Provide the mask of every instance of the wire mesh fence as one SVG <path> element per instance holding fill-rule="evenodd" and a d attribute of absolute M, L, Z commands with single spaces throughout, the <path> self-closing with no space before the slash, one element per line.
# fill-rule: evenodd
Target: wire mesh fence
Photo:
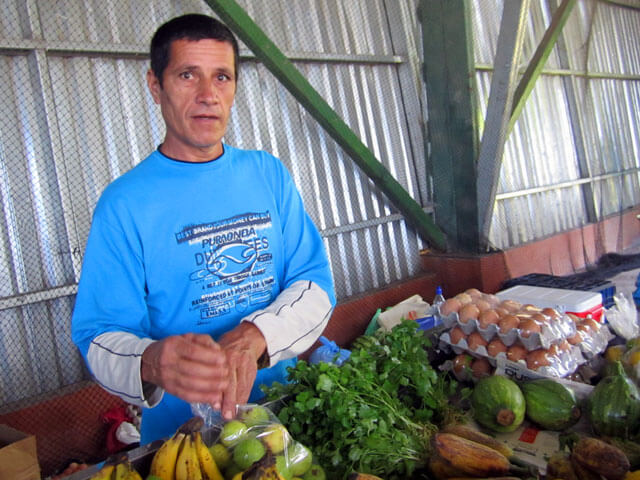
<path fill-rule="evenodd" d="M 118 401 L 95 393 L 83 362 L 70 338 L 70 319 L 93 209 L 105 185 L 140 162 L 163 141 L 164 123 L 147 90 L 148 43 L 155 28 L 173 16 L 192 12 L 213 13 L 204 0 L 7 0 L 0 3 L 0 74 L 5 81 L 0 92 L 0 319 L 0 419 L 57 441 L 42 443 L 43 470 L 54 471 L 66 457 L 63 445 L 72 439 L 103 435 L 104 427 L 96 416 Z M 638 146 L 640 58 L 636 49 L 640 18 L 635 0 L 625 0 L 625 6 L 593 0 L 581 0 L 566 27 L 564 51 L 554 55 L 506 147 L 490 241 L 497 248 L 506 248 L 598 219 L 640 203 Z M 419 0 L 244 0 L 239 3 L 403 187 L 428 212 L 433 211 L 428 154 L 428 116 L 422 76 L 421 30 L 416 12 Z M 420 271 L 419 251 L 425 244 L 383 194 L 254 55 L 241 44 L 241 76 L 226 142 L 241 148 L 264 149 L 280 157 L 290 171 L 326 244 L 339 300 L 408 278 Z M 503 2 L 471 1 L 479 117 L 486 106 Z M 64 436 L 53 436 L 69 400 L 66 389 L 79 385 L 73 405 L 87 404 L 94 423 L 84 435 L 79 424 L 63 430 Z M 524 63 L 529 59 L 559 2 L 532 2 Z M 34 415 L 31 406 L 46 401 L 48 417 Z"/>
<path fill-rule="evenodd" d="M 0 202 L 2 217 L 0 224 L 0 355 L 4 362 L 0 382 L 0 420 L 37 435 L 43 473 L 51 474 L 72 457 L 88 459 L 98 451 L 98 437 L 106 433 L 98 415 L 119 400 L 96 393 L 87 370 L 70 337 L 70 320 L 93 209 L 105 185 L 140 162 L 162 142 L 165 124 L 146 87 L 150 36 L 161 23 L 182 13 L 213 13 L 205 1 L 67 0 L 14 0 L 0 4 L 0 73 L 6 81 L 0 95 Z M 285 2 L 246 0 L 240 4 L 345 121 L 414 197 L 426 202 L 422 124 L 409 120 L 421 115 L 423 101 L 419 75 L 417 23 L 413 20 L 416 2 L 312 0 Z M 225 142 L 236 147 L 266 150 L 281 158 L 295 180 L 308 210 L 322 234 L 331 261 L 338 298 L 348 297 L 416 274 L 422 242 L 383 195 L 269 71 L 241 44 L 241 69 L 237 94 Z M 90 449 L 77 451 L 75 439 L 84 439 Z M 92 417 L 85 426 L 69 420 L 75 417 Z M 64 393 L 81 385 L 72 395 Z"/>

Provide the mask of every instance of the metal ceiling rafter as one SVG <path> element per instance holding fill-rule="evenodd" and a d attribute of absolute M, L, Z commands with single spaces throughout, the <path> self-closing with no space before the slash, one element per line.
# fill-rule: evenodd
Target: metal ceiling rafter
<path fill-rule="evenodd" d="M 518 85 L 514 94 L 513 103 L 507 134 L 510 133 L 522 110 L 550 54 L 554 47 L 563 28 L 566 23 L 577 0 L 563 0 L 554 13 L 551 22 L 526 69 Z"/>
<path fill-rule="evenodd" d="M 492 78 L 483 134 L 477 164 L 477 185 L 476 185 L 480 239 L 480 249 L 487 249 L 489 234 L 493 213 L 505 142 L 508 135 L 508 129 L 512 111 L 512 102 L 515 93 L 518 74 L 518 65 L 521 55 L 525 32 L 525 26 L 530 5 L 530 0 L 505 0 L 494 62 L 495 68 Z"/>
<path fill-rule="evenodd" d="M 500 134 L 500 138 L 491 140 L 491 134 L 486 140 L 493 142 L 486 145 L 484 135 L 481 147 L 480 156 L 478 162 L 478 198 L 481 239 L 486 245 L 495 203 L 497 186 L 505 143 L 541 73 L 546 62 L 557 41 L 560 34 L 577 0 L 563 0 L 554 13 L 551 21 L 533 56 L 512 95 L 509 117 L 504 134 Z M 493 124 L 489 122 L 489 109 L 492 105 L 491 98 L 494 94 L 494 82 L 492 81 L 485 133 Z M 515 9 L 515 5 L 508 0 L 505 4 L 503 16 L 503 21 L 513 22 L 512 18 L 505 18 L 505 13 L 509 13 L 508 9 Z M 498 69 L 502 64 L 497 51 L 495 64 L 494 79 Z M 501 94 L 502 101 L 507 101 L 508 95 Z M 511 76 L 517 73 L 517 67 L 515 71 L 509 71 Z M 499 36 L 503 36 L 504 22 Z M 517 47 L 521 50 L 521 42 L 519 48 L 514 44 L 514 54 Z M 494 101 L 494 110 L 499 108 Z M 515 58 L 516 64 L 520 53 Z M 512 31 L 516 25 L 511 24 Z M 507 74 L 506 69 L 501 75 Z M 489 163 L 494 162 L 493 168 Z M 500 145 L 493 143 L 499 141 Z M 504 102 L 505 107 L 509 104 Z M 495 155 L 492 160 L 491 154 Z M 500 50 L 500 39 L 498 47 Z"/>
<path fill-rule="evenodd" d="M 360 168 L 388 198 L 423 239 L 433 248 L 439 250 L 446 250 L 446 240 L 443 233 L 421 207 L 395 179 L 369 149 L 327 103 L 296 68 L 291 61 L 287 58 L 238 4 L 235 0 L 204 0 L 209 6 L 253 52 L 257 57 L 357 164 Z"/>

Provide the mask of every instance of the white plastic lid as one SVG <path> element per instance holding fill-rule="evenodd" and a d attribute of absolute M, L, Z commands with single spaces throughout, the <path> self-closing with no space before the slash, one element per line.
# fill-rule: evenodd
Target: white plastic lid
<path fill-rule="evenodd" d="M 561 307 L 568 312 L 577 312 L 577 313 L 589 311 L 602 304 L 602 294 L 598 292 L 593 292 L 523 285 L 518 285 L 499 292 L 496 294 L 500 300 L 514 300 L 524 304 L 530 304 L 542 308 L 548 307 L 553 308 Z"/>

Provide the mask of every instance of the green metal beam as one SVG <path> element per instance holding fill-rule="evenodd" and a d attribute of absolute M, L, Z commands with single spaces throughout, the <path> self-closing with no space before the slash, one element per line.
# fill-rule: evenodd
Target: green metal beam
<path fill-rule="evenodd" d="M 435 218 L 438 225 L 446 234 L 451 251 L 475 252 L 479 249 L 479 238 L 476 189 L 476 160 L 479 148 L 475 74 L 473 52 L 471 10 L 468 0 L 421 0 L 419 4 L 419 19 L 422 25 L 423 59 L 423 74 L 428 100 L 430 162 L 428 162 L 433 180 Z"/>
<path fill-rule="evenodd" d="M 577 0 L 563 0 L 553 15 L 552 20 L 525 71 L 514 93 L 511 116 L 508 124 L 507 135 L 511 132 L 536 82 L 542 71 L 544 65 L 555 45 L 559 35 L 567 21 Z"/>
<path fill-rule="evenodd" d="M 204 0 L 211 8 L 253 52 L 256 56 L 289 91 L 371 179 L 431 247 L 442 251 L 446 250 L 446 240 L 444 235 L 422 208 L 393 177 L 368 148 L 327 103 L 288 59 L 234 0 Z"/>

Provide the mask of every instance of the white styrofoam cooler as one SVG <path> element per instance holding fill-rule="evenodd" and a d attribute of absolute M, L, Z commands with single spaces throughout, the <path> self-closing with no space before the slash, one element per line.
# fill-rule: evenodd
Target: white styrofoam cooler
<path fill-rule="evenodd" d="M 542 308 L 555 308 L 581 317 L 585 317 L 590 314 L 595 320 L 600 320 L 603 312 L 603 304 L 602 294 L 598 292 L 583 291 L 544 287 L 523 285 L 518 285 L 499 292 L 496 294 L 501 301 L 509 299 L 517 301 L 523 304 L 530 304 Z"/>

